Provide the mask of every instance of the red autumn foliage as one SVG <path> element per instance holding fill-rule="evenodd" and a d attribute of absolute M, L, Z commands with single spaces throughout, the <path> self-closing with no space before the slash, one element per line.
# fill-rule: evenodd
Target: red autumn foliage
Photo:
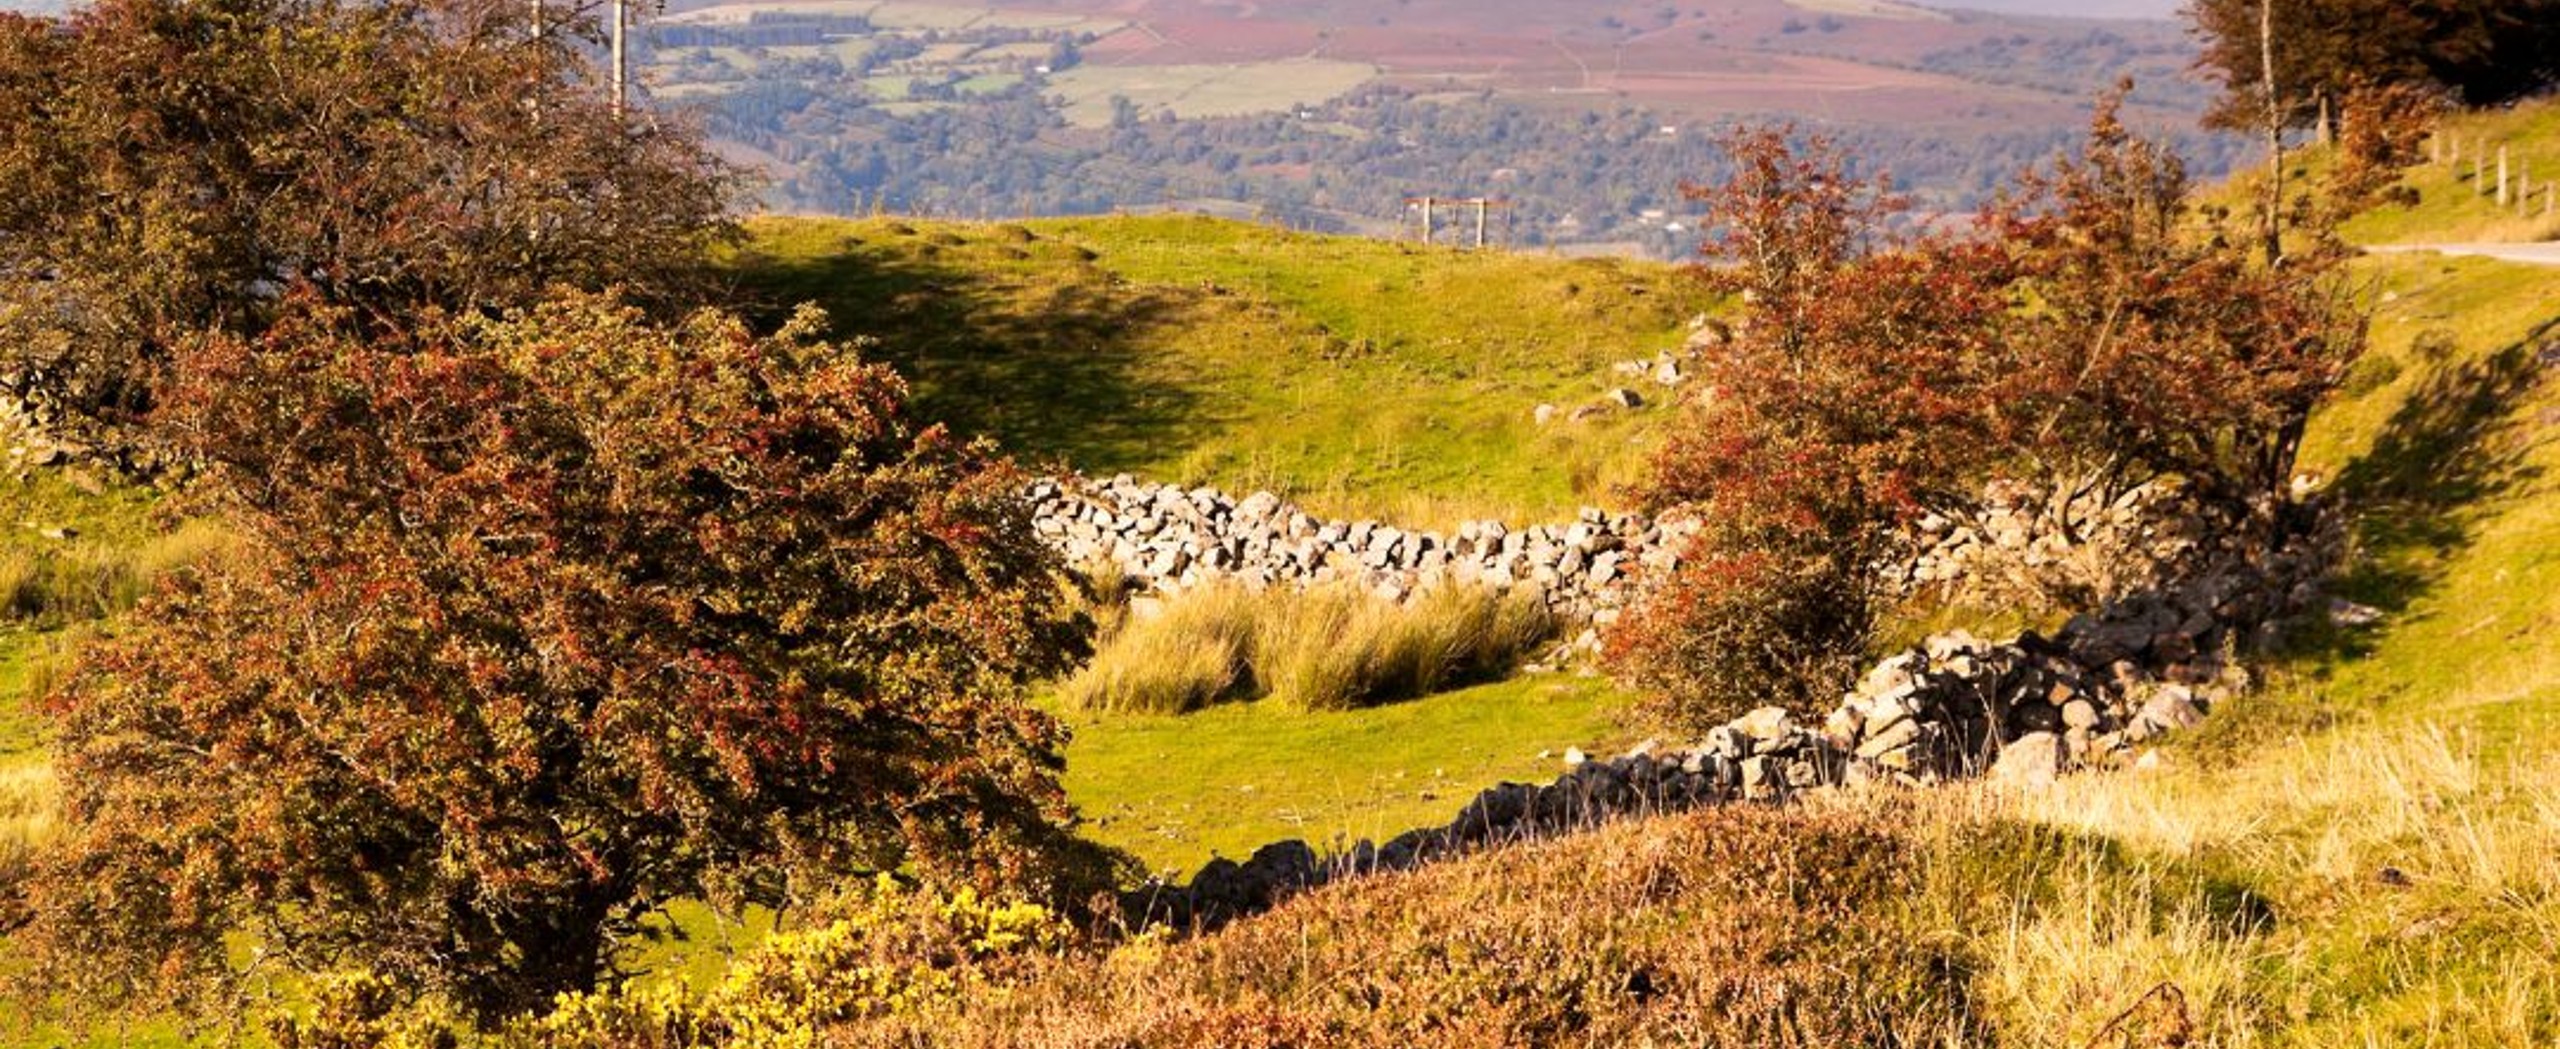
<path fill-rule="evenodd" d="M 168 351 L 195 331 L 256 332 L 272 318 L 288 285 L 390 326 L 429 305 L 458 312 L 528 307 L 557 282 L 687 304 L 699 290 L 704 246 L 721 232 L 732 176 L 697 134 L 657 118 L 614 114 L 587 57 L 593 22 L 552 4 L 550 32 L 537 37 L 520 0 L 94 0 L 51 20 L 0 11 L 0 291 L 0 362 L 17 382 L 110 416 L 143 404 Z"/>
<path fill-rule="evenodd" d="M 348 337 L 338 313 L 298 312 L 255 342 L 215 336 L 189 346 L 158 426 L 210 465 L 219 508 L 243 536 L 238 556 L 168 587 L 89 652 L 51 700 L 64 830 L 27 887 L 38 978 L 86 999 L 127 986 L 150 1001 L 218 1013 L 261 984 L 230 955 L 244 936 L 266 964 L 306 973 L 362 968 L 413 992 L 444 992 L 484 1017 L 519 1012 L 593 983 L 652 910 L 678 898 L 785 906 L 853 873 L 879 871 L 1035 893 L 1082 892 L 1101 870 L 1062 834 L 1058 725 L 1025 704 L 1025 680 L 1058 669 L 1080 639 L 1060 607 L 1052 559 L 1032 536 L 1016 472 L 978 447 L 902 422 L 898 378 L 811 338 L 814 314 L 769 339 L 711 312 L 666 328 L 607 298 L 567 297 L 504 320 L 432 322 L 396 346 Z"/>
<path fill-rule="evenodd" d="M 1884 224 L 1898 206 L 1880 183 L 1846 179 L 1840 155 L 1819 138 L 1799 154 L 1782 130 L 1740 130 L 1727 141 L 1739 173 L 1726 185 L 1692 188 L 1722 231 L 1704 249 L 1725 265 L 1707 278 L 1742 295 L 1745 319 L 1736 338 L 1707 352 L 1683 425 L 1658 456 L 1643 494 L 1655 507 L 1690 506 L 1705 522 L 1684 567 L 1611 632 L 1610 657 L 1620 672 L 1658 695 L 1672 719 L 1707 724 L 1766 703 L 1806 708 L 1826 703 L 1864 652 L 1884 595 L 1879 567 L 1903 556 L 1908 523 L 1924 514 L 1977 518 L 1986 484 L 2007 477 L 2066 492 L 2119 492 L 2158 479 L 2259 521 L 2287 484 L 2306 417 L 2363 345 L 2363 318 L 2345 308 L 2333 254 L 2306 253 L 2275 269 L 2254 265 L 2240 242 L 2196 221 L 2177 158 L 2129 133 L 2117 118 L 2118 93 L 2102 101 L 2081 155 L 2020 179 L 2018 190 L 1968 229 L 1893 237 Z"/>

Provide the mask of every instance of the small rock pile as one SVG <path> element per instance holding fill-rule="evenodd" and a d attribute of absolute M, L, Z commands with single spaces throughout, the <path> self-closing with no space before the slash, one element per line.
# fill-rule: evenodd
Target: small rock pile
<path fill-rule="evenodd" d="M 2250 681 L 2229 653 L 2269 641 L 2287 619 L 2324 609 L 2341 623 L 2370 623 L 2371 611 L 2325 600 L 2315 585 L 2343 543 L 2333 522 L 2267 556 L 2231 561 L 2180 586 L 2127 597 L 2069 622 L 2048 639 L 2032 633 L 1998 644 L 1953 631 L 1879 663 L 1816 725 L 1777 707 L 1761 708 L 1708 731 L 1694 747 L 1666 749 L 1650 741 L 1616 760 L 1592 761 L 1568 752 L 1566 774 L 1545 785 L 1505 783 L 1478 794 L 1445 826 L 1410 831 L 1380 846 L 1363 840 L 1327 859 L 1301 840 L 1267 846 L 1242 863 L 1215 859 L 1186 885 L 1150 885 L 1123 898 L 1135 920 L 1208 927 L 1267 909 L 1302 889 L 1375 871 L 1398 870 L 1469 850 L 1583 829 L 1612 819 L 1663 813 L 1736 800 L 1777 802 L 1811 791 L 1939 782 L 1983 775 L 2024 786 L 2047 784 L 2066 771 L 2133 764 L 2138 746 L 2164 733 L 2193 726 Z"/>
<path fill-rule="evenodd" d="M 1676 567 L 1696 521 L 1583 509 L 1573 522 L 1515 529 L 1498 520 L 1468 522 L 1451 534 L 1404 530 L 1375 521 L 1330 521 L 1311 516 L 1268 491 L 1235 499 L 1215 489 L 1147 483 L 1122 475 L 1099 481 L 1075 477 L 1041 479 L 1030 487 L 1034 529 L 1071 564 L 1112 564 L 1140 589 L 1172 593 L 1218 579 L 1233 579 L 1252 589 L 1348 583 L 1398 603 L 1441 584 L 1481 585 L 1504 591 L 1529 587 L 1566 621 L 1605 627 L 1630 601 L 1629 580 L 1641 571 L 1667 572 Z"/>

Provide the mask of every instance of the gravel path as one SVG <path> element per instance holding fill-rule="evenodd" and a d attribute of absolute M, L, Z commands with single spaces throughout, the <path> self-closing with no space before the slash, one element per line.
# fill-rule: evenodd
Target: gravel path
<path fill-rule="evenodd" d="M 2484 257 L 2519 263 L 2560 266 L 2560 242 L 2538 242 L 2534 243 L 2461 243 L 2393 245 L 2368 246 L 2365 250 L 2376 253 L 2398 253 L 2431 252 L 2447 255 Z"/>

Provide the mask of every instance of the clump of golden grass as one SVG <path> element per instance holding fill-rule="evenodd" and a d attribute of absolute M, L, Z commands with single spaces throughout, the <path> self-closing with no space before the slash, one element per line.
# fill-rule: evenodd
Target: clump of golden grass
<path fill-rule="evenodd" d="M 1239 585 L 1221 584 L 1193 590 L 1150 619 L 1121 614 L 1117 623 L 1105 623 L 1103 637 L 1092 660 L 1064 686 L 1062 697 L 1070 707 L 1092 711 L 1178 713 L 1242 696 L 1252 685 L 1248 656 L 1256 625 L 1258 598 Z"/>
<path fill-rule="evenodd" d="M 1062 688 L 1062 700 L 1073 709 L 1177 713 L 1224 701 L 1267 696 L 1301 709 L 1339 709 L 1424 695 L 1450 684 L 1503 673 L 1556 631 L 1552 615 L 1533 595 L 1454 586 L 1436 587 L 1400 605 L 1348 585 L 1252 592 L 1237 584 L 1219 583 L 1189 590 L 1165 602 L 1160 613 L 1108 624 L 1095 658 Z"/>
<path fill-rule="evenodd" d="M 50 765 L 42 761 L 26 761 L 0 766 L 0 892 L 29 859 L 35 849 L 53 834 L 56 818 L 57 783 Z"/>
<path fill-rule="evenodd" d="M 2020 1045 L 2081 1047 L 2148 987 L 2175 984 L 2197 1028 L 2195 1045 L 2436 1043 L 2541 1047 L 2560 1037 L 2560 754 L 2501 751 L 2479 732 L 2432 720 L 2393 721 L 2262 746 L 2251 759 L 2230 767 L 2068 777 L 2047 790 L 1944 790 L 1914 802 L 1936 838 L 1925 925 L 1972 943 L 1981 962 L 1981 995 Z"/>
<path fill-rule="evenodd" d="M 167 573 L 208 559 L 230 542 L 229 535 L 213 524 L 197 521 L 130 547 L 69 539 L 57 547 L 17 548 L 0 551 L 0 618 L 61 623 L 105 618 L 131 607 Z"/>

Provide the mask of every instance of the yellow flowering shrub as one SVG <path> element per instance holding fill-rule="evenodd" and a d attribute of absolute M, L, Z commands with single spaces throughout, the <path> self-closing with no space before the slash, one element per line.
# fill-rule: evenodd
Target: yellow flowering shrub
<path fill-rule="evenodd" d="M 1072 929 L 1050 909 L 1033 904 L 987 900 L 969 888 L 950 893 L 905 887 L 885 875 L 821 924 L 777 934 L 736 960 L 718 984 L 701 992 L 667 981 L 561 996 L 551 1013 L 513 1026 L 499 1038 L 504 1044 L 535 1049 L 578 1046 L 663 1047 L 726 1046 L 742 1049 L 813 1049 L 831 1024 L 875 1017 L 909 1015 L 998 984 L 1006 965 L 1064 948 Z"/>

